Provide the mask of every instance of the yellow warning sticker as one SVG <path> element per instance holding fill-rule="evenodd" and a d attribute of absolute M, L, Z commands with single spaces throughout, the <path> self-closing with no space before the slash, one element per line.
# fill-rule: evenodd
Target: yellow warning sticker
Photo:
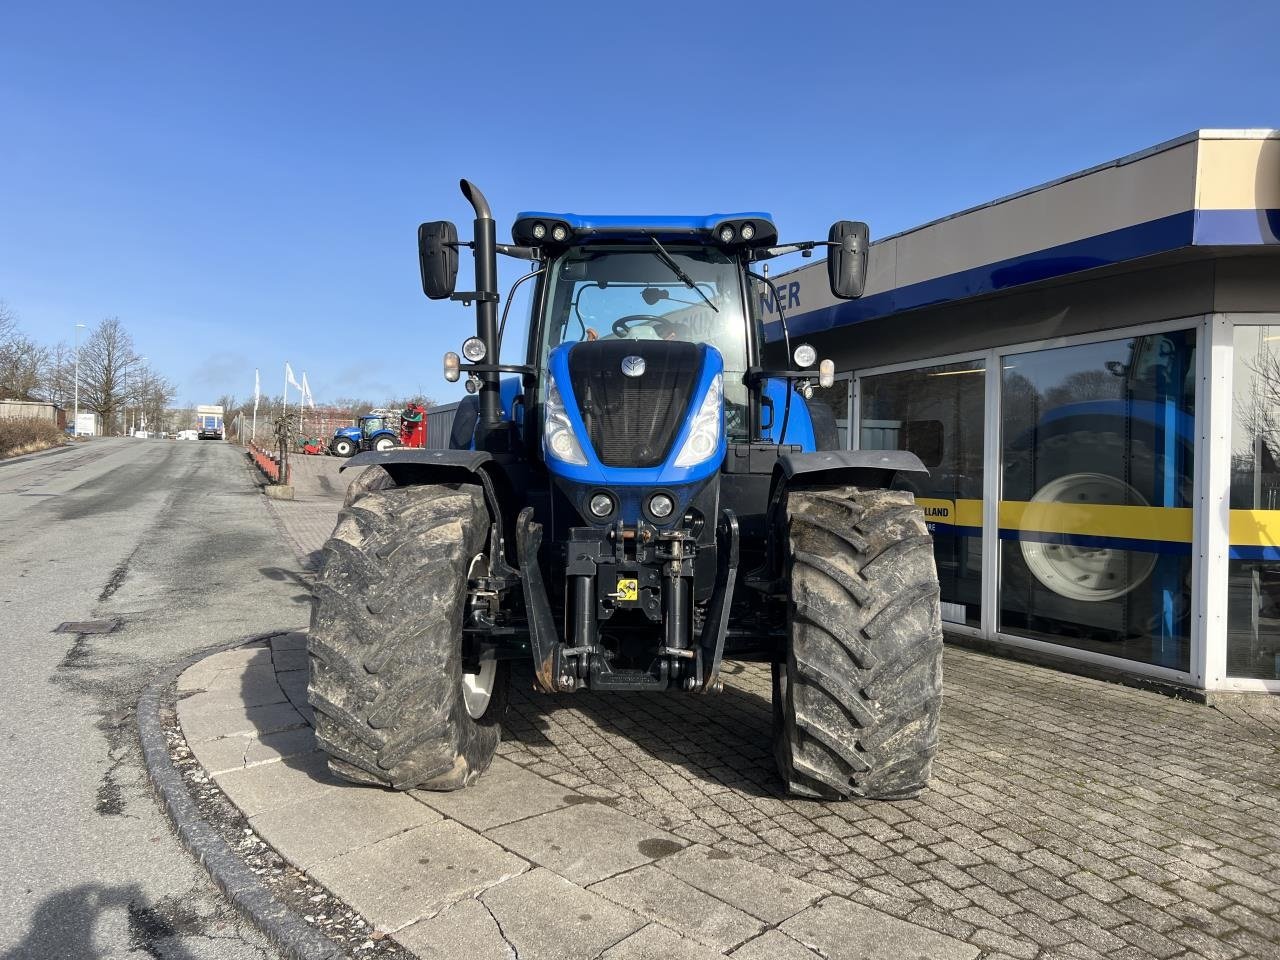
<path fill-rule="evenodd" d="M 618 578 L 615 596 L 619 601 L 636 601 L 638 598 L 638 578 Z"/>

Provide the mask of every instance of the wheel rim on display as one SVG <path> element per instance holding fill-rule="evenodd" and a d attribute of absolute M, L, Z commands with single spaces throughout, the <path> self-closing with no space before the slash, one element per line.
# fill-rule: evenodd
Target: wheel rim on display
<path fill-rule="evenodd" d="M 1037 542 L 1024 539 L 1020 550 L 1030 572 L 1046 588 L 1065 598 L 1085 602 L 1098 602 L 1122 597 L 1139 585 L 1151 574 L 1156 562 L 1156 555 L 1102 546 Z M 1024 515 L 1025 529 L 1056 530 L 1048 504 L 1059 504 L 1077 507 L 1104 506 L 1147 506 L 1145 499 L 1128 484 L 1116 477 L 1094 473 L 1075 473 L 1050 481 L 1033 496 Z"/>
<path fill-rule="evenodd" d="M 493 694 L 497 667 L 497 660 L 490 656 L 480 662 L 478 673 L 462 673 L 461 686 L 465 709 L 470 717 L 477 720 L 483 716 L 487 709 Z M 468 580 L 476 579 L 487 576 L 489 568 L 487 557 L 481 554 L 473 558 L 468 573 Z"/>

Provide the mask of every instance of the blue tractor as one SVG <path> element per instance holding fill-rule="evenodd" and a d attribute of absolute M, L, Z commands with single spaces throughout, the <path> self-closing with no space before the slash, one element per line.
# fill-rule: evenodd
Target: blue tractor
<path fill-rule="evenodd" d="M 393 423 L 398 424 L 398 418 L 385 413 L 376 411 L 358 418 L 358 426 L 336 428 L 329 445 L 330 452 L 337 457 L 349 458 L 361 451 L 386 451 L 400 444 L 400 435 L 398 429 L 393 427 Z"/>
<path fill-rule="evenodd" d="M 460 789 L 488 767 L 498 742 L 511 669 L 523 669 L 544 693 L 636 691 L 670 695 L 720 692 L 724 659 L 769 663 L 773 674 L 773 747 L 781 777 L 794 794 L 831 799 L 913 797 L 929 779 L 941 698 L 941 631 L 937 574 L 924 515 L 894 478 L 925 470 L 909 451 L 841 451 L 805 398 L 834 375 L 809 344 L 791 344 L 785 319 L 767 328 L 754 304 L 771 283 L 757 265 L 775 256 L 825 247 L 832 295 L 857 298 L 866 284 L 866 224 L 838 221 L 826 240 L 781 245 L 768 214 L 630 217 L 532 213 L 517 216 L 511 244 L 497 243 L 490 207 L 474 184 L 461 182 L 474 213 L 474 240 L 466 243 L 447 220 L 419 227 L 420 266 L 426 296 L 475 303 L 477 332 L 443 360 L 446 380 L 465 379 L 475 403 L 459 410 L 450 450 L 367 451 L 343 466 L 363 466 L 323 555 L 310 634 L 310 700 L 331 770 L 347 779 L 405 789 Z M 534 263 L 518 283 L 534 283 L 525 363 L 502 364 L 496 262 L 499 254 Z M 460 248 L 474 251 L 475 290 L 455 291 Z"/>

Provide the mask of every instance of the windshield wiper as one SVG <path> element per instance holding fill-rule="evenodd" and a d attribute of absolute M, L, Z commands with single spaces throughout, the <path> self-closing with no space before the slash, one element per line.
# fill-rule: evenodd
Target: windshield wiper
<path fill-rule="evenodd" d="M 649 239 L 656 249 L 655 255 L 674 272 L 677 277 L 688 287 L 698 293 L 706 303 L 713 311 L 718 313 L 718 309 L 701 289 L 687 274 L 671 256 L 668 252 L 654 236 L 649 235 Z"/>

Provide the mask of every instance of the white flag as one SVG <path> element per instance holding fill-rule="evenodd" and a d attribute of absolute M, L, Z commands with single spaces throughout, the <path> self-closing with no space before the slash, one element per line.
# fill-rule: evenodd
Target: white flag
<path fill-rule="evenodd" d="M 285 375 L 287 385 L 292 386 L 297 389 L 302 390 L 301 386 L 295 378 L 290 365 L 287 361 L 285 367 Z"/>
<path fill-rule="evenodd" d="M 302 373 L 302 384 L 300 388 L 302 392 L 302 403 L 309 406 L 313 409 L 315 409 L 314 399 L 310 389 L 305 371 Z"/>

